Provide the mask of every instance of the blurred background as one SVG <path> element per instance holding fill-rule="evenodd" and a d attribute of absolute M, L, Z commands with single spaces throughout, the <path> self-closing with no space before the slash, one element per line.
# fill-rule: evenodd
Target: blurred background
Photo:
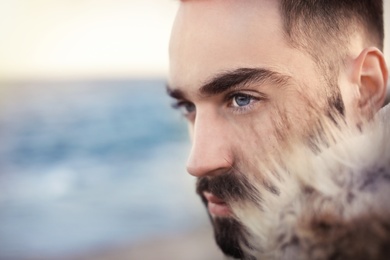
<path fill-rule="evenodd" d="M 175 0 L 22 0 L 12 1 L 0 0 L 0 255 L 1 260 L 26 259 L 185 259 L 180 251 L 190 253 L 204 235 L 213 246 L 205 211 L 194 191 L 194 180 L 185 171 L 185 162 L 189 146 L 185 123 L 179 114 L 171 109 L 170 101 L 165 92 L 165 83 L 168 67 L 168 45 L 170 29 L 178 4 Z"/>
<path fill-rule="evenodd" d="M 189 148 L 185 123 L 178 113 L 171 110 L 169 98 L 165 95 L 165 82 L 168 69 L 168 44 L 170 29 L 179 2 L 173 0 L 14 0 L 0 0 L 0 260 L 69 259 L 223 259 L 215 248 L 205 211 L 194 191 L 194 179 L 185 173 L 185 162 Z M 386 25 L 389 25 L 390 1 L 385 1 Z M 387 40 L 385 52 L 388 62 L 390 47 Z M 386 35 L 390 35 L 390 27 L 386 26 Z"/>

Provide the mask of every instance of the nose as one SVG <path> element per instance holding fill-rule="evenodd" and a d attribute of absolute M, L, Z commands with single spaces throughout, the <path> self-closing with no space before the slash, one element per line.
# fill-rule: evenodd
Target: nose
<path fill-rule="evenodd" d="M 190 130 L 192 139 L 192 149 L 187 164 L 187 172 L 196 177 L 215 176 L 227 172 L 231 168 L 233 161 L 232 151 L 228 134 L 229 132 L 227 127 L 223 124 L 222 120 L 218 121 L 217 118 L 210 115 L 206 115 L 203 117 L 198 113 L 195 122 Z"/>

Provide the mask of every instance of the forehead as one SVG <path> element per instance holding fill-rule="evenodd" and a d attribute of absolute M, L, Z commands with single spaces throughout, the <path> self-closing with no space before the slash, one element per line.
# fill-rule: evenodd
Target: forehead
<path fill-rule="evenodd" d="M 181 3 L 172 31 L 170 45 L 170 73 L 169 84 L 175 88 L 182 87 L 194 90 L 218 74 L 240 68 L 265 68 L 288 75 L 294 75 L 297 71 L 296 65 L 308 64 L 305 57 L 295 49 L 290 48 L 283 35 L 283 26 L 281 17 L 279 12 L 278 1 L 274 0 L 188 0 Z M 305 68 L 301 66 L 299 73 L 305 73 Z"/>

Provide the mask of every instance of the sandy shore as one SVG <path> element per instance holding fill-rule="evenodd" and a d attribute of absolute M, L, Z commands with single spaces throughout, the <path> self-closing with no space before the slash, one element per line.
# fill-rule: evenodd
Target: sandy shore
<path fill-rule="evenodd" d="M 190 233 L 157 238 L 131 247 L 118 248 L 114 250 L 109 250 L 104 252 L 100 252 L 84 257 L 77 258 L 77 260 L 85 260 L 89 259 L 100 260 L 123 260 L 131 259 L 154 260 L 220 260 L 225 259 L 224 257 L 215 244 L 212 232 L 209 228 L 203 228 Z"/>
<path fill-rule="evenodd" d="M 30 256 L 22 259 L 18 258 L 17 260 L 73 260 L 222 260 L 226 259 L 216 246 L 211 228 L 208 226 L 197 229 L 191 232 L 178 234 L 172 234 L 154 238 L 150 240 L 144 241 L 134 245 L 124 245 L 108 248 L 102 248 L 92 252 L 77 254 L 79 255 L 65 256 Z M 17 259 L 6 259 L 9 260 L 15 260 Z"/>

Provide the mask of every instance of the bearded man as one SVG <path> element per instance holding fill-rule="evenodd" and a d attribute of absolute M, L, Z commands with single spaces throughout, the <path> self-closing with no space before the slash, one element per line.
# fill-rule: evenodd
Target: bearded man
<path fill-rule="evenodd" d="M 379 198 L 385 204 L 384 195 L 373 196 L 344 213 L 344 204 L 352 203 L 355 193 L 348 191 L 344 202 L 336 203 L 341 190 L 355 191 L 355 182 L 371 183 L 372 190 L 387 191 L 386 185 L 377 189 L 377 182 L 387 182 L 390 174 L 389 157 L 375 156 L 360 167 L 347 167 L 347 162 L 341 164 L 335 158 L 347 159 L 345 153 L 353 153 L 363 145 L 386 145 L 386 131 L 376 130 L 385 128 L 376 114 L 384 104 L 388 74 L 383 55 L 383 1 L 371 0 L 182 0 L 172 31 L 170 46 L 170 71 L 168 93 L 177 100 L 175 106 L 181 110 L 188 121 L 192 147 L 187 166 L 188 172 L 198 178 L 197 190 L 208 210 L 214 229 L 217 244 L 225 254 L 236 258 L 305 259 L 356 259 L 357 254 L 342 255 L 343 248 L 335 249 L 340 240 L 335 232 L 345 222 L 350 231 L 357 227 L 364 227 L 364 220 L 370 219 L 370 214 L 354 222 L 356 214 L 369 211 L 367 205 Z M 384 242 L 375 243 L 374 253 L 366 255 L 373 258 L 384 253 L 382 249 L 390 246 L 388 237 L 390 222 L 382 221 L 387 215 L 376 211 L 374 218 L 381 222 L 368 232 L 360 232 L 359 236 L 346 232 L 349 238 L 357 237 L 361 240 L 368 233 L 374 239 L 384 238 Z M 377 137 L 375 142 L 345 141 L 350 138 L 357 141 L 362 136 Z M 358 171 L 360 177 L 340 178 L 336 176 Z M 370 175 L 366 167 L 378 165 L 382 166 Z M 366 156 L 360 152 L 351 162 L 356 163 Z M 330 206 L 324 206 L 327 198 L 331 200 Z M 318 242 L 322 237 L 331 238 Z M 313 232 L 318 229 L 328 232 Z"/>

